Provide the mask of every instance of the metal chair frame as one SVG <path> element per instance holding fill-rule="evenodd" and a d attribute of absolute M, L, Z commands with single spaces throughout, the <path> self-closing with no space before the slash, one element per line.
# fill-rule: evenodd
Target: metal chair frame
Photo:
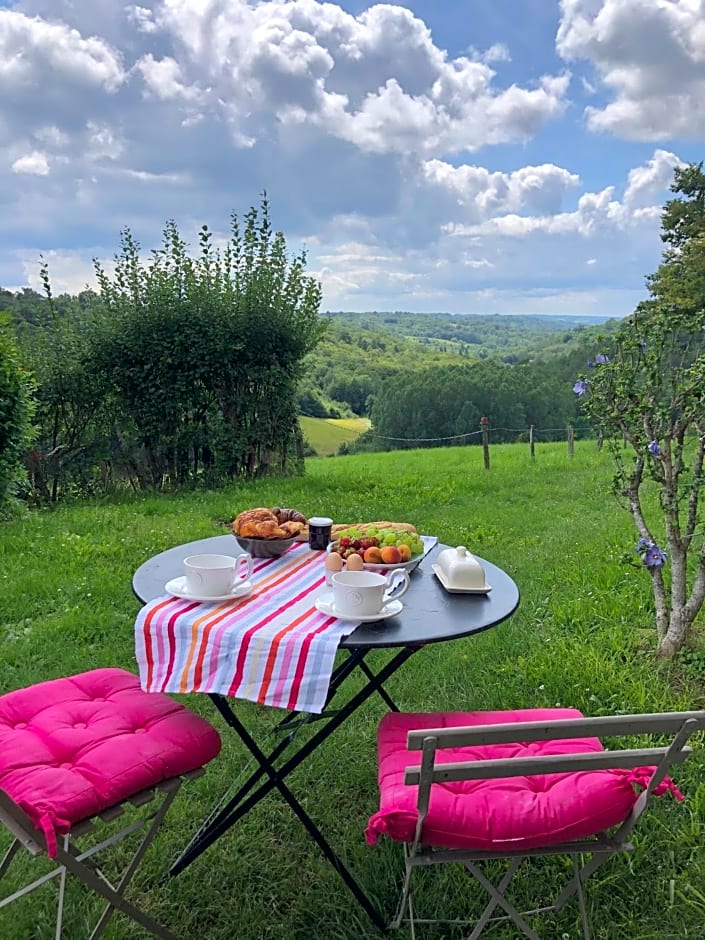
<path fill-rule="evenodd" d="M 413 842 L 404 844 L 405 874 L 399 906 L 390 927 L 398 929 L 404 921 L 410 924 L 412 940 L 416 938 L 416 923 L 438 922 L 415 917 L 411 888 L 412 871 L 421 866 L 461 862 L 490 896 L 490 900 L 467 940 L 476 940 L 490 922 L 498 919 L 511 920 L 528 940 L 540 940 L 523 916 L 548 911 L 559 912 L 573 896 L 577 896 L 584 940 L 589 940 L 590 934 L 583 887 L 587 879 L 613 854 L 633 849 L 629 836 L 647 806 L 650 796 L 666 776 L 671 766 L 682 763 L 692 751 L 685 744 L 692 733 L 705 729 L 705 711 L 694 711 L 567 719 L 417 730 L 409 732 L 407 742 L 408 750 L 422 750 L 421 766 L 406 767 L 405 784 L 418 786 L 418 817 Z M 628 818 L 611 833 L 601 832 L 592 838 L 529 849 L 472 851 L 424 844 L 423 829 L 434 783 L 609 769 L 631 769 L 650 765 L 656 768 L 647 786 L 639 795 Z M 633 735 L 671 735 L 669 746 L 643 748 L 631 747 L 621 750 L 517 758 L 489 759 L 444 764 L 435 762 L 438 749 L 494 744 L 609 736 L 624 737 Z M 549 855 L 570 855 L 574 874 L 552 905 L 519 913 L 504 894 L 524 858 Z M 488 880 L 477 863 L 492 859 L 510 859 L 509 867 L 497 886 Z M 492 917 L 497 906 L 505 912 L 503 917 Z M 591 860 L 581 863 L 581 857 L 587 852 Z"/>
<path fill-rule="evenodd" d="M 200 768 L 181 776 L 167 779 L 153 788 L 144 790 L 88 819 L 82 820 L 57 839 L 56 868 L 0 899 L 0 910 L 55 878 L 59 878 L 55 940 L 61 940 L 67 872 L 72 874 L 108 902 L 90 936 L 90 940 L 98 940 L 116 909 L 125 914 L 161 940 L 178 940 L 175 935 L 126 899 L 124 894 L 142 859 L 158 831 L 184 779 L 192 779 L 201 775 L 204 771 Z M 36 828 L 28 816 L 4 791 L 0 790 L 0 823 L 4 824 L 14 838 L 0 863 L 0 883 L 19 850 L 23 848 L 33 856 L 49 854 L 44 834 Z M 114 884 L 108 879 L 94 857 L 139 830 L 145 830 L 129 862 Z M 100 823 L 111 826 L 124 815 L 127 804 L 146 810 L 142 814 L 96 844 L 81 851 L 75 841 L 95 831 Z"/>

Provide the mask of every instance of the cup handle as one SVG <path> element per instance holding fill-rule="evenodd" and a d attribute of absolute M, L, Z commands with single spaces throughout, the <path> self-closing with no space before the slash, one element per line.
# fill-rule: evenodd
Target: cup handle
<path fill-rule="evenodd" d="M 403 596 L 410 586 L 410 580 L 408 572 L 404 569 L 397 569 L 387 574 L 387 588 L 384 595 L 384 599 L 385 603 L 392 599 L 396 600 Z"/>
<path fill-rule="evenodd" d="M 238 561 L 236 569 L 235 582 L 236 584 L 238 580 L 249 580 L 252 574 L 253 566 L 253 559 L 250 553 L 244 552 L 237 556 Z M 246 566 L 247 570 L 244 576 L 240 575 L 240 566 L 243 561 L 246 562 Z"/>

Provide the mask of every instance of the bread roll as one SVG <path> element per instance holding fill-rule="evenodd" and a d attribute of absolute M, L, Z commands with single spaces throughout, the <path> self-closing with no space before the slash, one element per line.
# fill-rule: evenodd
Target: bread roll
<path fill-rule="evenodd" d="M 334 541 L 339 538 L 341 533 L 347 529 L 354 528 L 359 530 L 364 534 L 369 528 L 374 527 L 381 529 L 390 528 L 396 531 L 418 532 L 413 524 L 405 523 L 399 523 L 388 521 L 378 521 L 380 522 L 337 524 L 332 526 L 331 536 L 331 540 Z M 297 537 L 299 541 L 308 541 L 308 526 L 306 525 L 301 531 Z"/>

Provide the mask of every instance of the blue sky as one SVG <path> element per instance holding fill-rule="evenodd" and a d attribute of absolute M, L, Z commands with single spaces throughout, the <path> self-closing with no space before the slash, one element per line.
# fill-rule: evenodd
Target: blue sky
<path fill-rule="evenodd" d="M 412 0 L 383 4 L 305 0 L 172 0 L 78 3 L 67 0 L 0 1 L 0 287 L 39 286 L 39 255 L 47 258 L 55 291 L 95 286 L 92 257 L 108 263 L 128 226 L 147 253 L 158 245 L 164 222 L 173 218 L 189 242 L 204 223 L 224 239 L 231 210 L 243 214 L 267 189 L 274 225 L 285 232 L 291 251 L 306 246 L 311 273 L 323 284 L 323 309 L 441 311 L 461 313 L 541 313 L 625 316 L 645 294 L 644 279 L 660 259 L 659 216 L 677 165 L 705 158 L 705 0 Z"/>

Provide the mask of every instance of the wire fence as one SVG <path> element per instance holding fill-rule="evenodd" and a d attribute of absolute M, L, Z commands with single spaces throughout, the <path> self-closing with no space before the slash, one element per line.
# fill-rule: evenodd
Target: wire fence
<path fill-rule="evenodd" d="M 385 441 L 405 443 L 435 443 L 459 441 L 464 439 L 479 438 L 484 434 L 483 429 L 461 433 L 461 434 L 437 437 L 395 437 L 379 434 L 370 429 L 364 433 L 368 439 L 372 438 Z M 488 427 L 487 432 L 490 437 L 494 434 L 514 434 L 519 438 L 524 436 L 528 439 L 533 433 L 534 438 L 541 434 L 560 434 L 569 437 L 571 430 L 575 435 L 575 431 L 571 426 L 559 428 L 539 428 L 534 425 L 520 428 Z"/>
<path fill-rule="evenodd" d="M 511 443 L 528 443 L 531 458 L 535 458 L 535 445 L 542 440 L 546 443 L 566 442 L 569 456 L 574 456 L 574 444 L 576 437 L 583 439 L 593 437 L 593 432 L 590 428 L 582 426 L 576 429 L 572 424 L 562 427 L 541 428 L 535 425 L 511 428 L 505 427 L 491 427 L 488 418 L 483 418 L 479 429 L 452 435 L 428 437 L 405 437 L 385 435 L 376 432 L 371 427 L 362 434 L 364 441 L 376 441 L 389 445 L 391 449 L 401 449 L 414 447 L 450 445 L 476 442 L 483 447 L 485 468 L 490 469 L 490 444 Z M 348 444 L 342 444 L 340 453 L 349 453 Z M 598 437 L 595 442 L 599 450 L 602 445 L 602 439 Z"/>

